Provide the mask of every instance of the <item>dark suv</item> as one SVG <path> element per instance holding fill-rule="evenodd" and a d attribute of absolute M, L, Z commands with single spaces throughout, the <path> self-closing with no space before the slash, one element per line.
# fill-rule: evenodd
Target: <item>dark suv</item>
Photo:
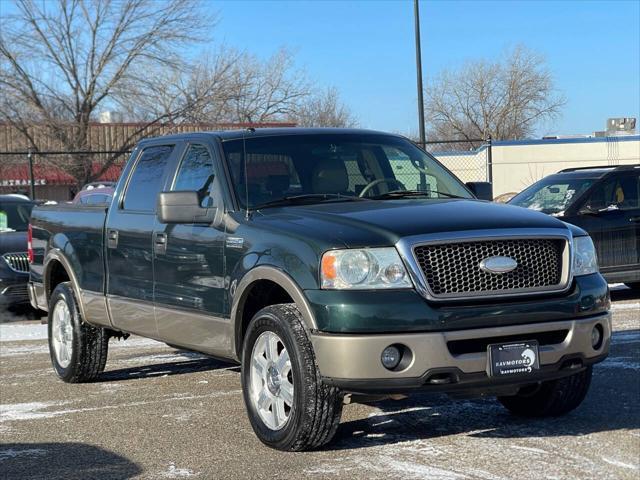
<path fill-rule="evenodd" d="M 27 198 L 20 195 L 0 195 L 0 307 L 8 307 L 29 303 L 27 288 L 29 277 L 29 266 L 27 250 L 27 233 L 31 211 L 35 204 Z"/>
<path fill-rule="evenodd" d="M 548 176 L 535 183 L 509 201 L 510 204 L 541 211 L 582 228 L 588 232 L 595 244 L 601 273 L 609 283 L 622 282 L 635 289 L 640 289 L 640 165 L 627 165 L 616 167 L 597 167 L 565 169 L 556 174 Z"/>

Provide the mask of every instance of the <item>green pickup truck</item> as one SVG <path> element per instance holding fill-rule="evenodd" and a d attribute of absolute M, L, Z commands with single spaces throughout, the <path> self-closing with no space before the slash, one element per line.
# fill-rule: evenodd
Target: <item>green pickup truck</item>
<path fill-rule="evenodd" d="M 109 338 L 135 334 L 240 363 L 245 405 L 253 429 L 262 442 L 280 450 L 303 450 L 321 447 L 334 437 L 344 404 L 363 398 L 423 391 L 495 396 L 510 412 L 525 416 L 561 415 L 577 407 L 588 392 L 593 364 L 607 357 L 611 335 L 610 299 L 607 284 L 599 273 L 593 243 L 583 230 L 535 211 L 492 203 L 489 183 L 462 183 L 433 157 L 403 137 L 378 132 L 344 129 L 253 129 L 240 131 L 183 134 L 143 140 L 137 145 L 125 167 L 110 204 L 41 206 L 34 209 L 29 231 L 30 295 L 32 305 L 48 311 L 49 344 L 53 367 L 60 378 L 69 383 L 94 381 L 105 368 Z M 393 174 L 402 161 L 402 180 Z M 408 172 L 416 179 L 407 185 Z"/>

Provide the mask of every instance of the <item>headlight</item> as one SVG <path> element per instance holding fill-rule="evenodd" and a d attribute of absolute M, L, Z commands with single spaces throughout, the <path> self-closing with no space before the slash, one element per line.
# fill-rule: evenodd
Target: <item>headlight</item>
<path fill-rule="evenodd" d="M 598 272 L 597 258 L 594 245 L 590 237 L 588 236 L 582 236 L 573 238 L 573 272 L 574 276 L 586 275 Z"/>
<path fill-rule="evenodd" d="M 393 246 L 386 248 L 330 250 L 324 254 L 321 261 L 321 284 L 323 289 L 359 289 L 412 288 L 412 284 L 397 251 Z"/>

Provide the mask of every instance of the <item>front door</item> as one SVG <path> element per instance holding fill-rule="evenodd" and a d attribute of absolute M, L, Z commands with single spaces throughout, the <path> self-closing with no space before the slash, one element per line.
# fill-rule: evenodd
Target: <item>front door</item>
<path fill-rule="evenodd" d="M 156 145 L 144 148 L 139 154 L 131 172 L 123 193 L 117 192 L 121 200 L 109 210 L 106 226 L 106 259 L 108 272 L 107 299 L 111 312 L 112 321 L 115 327 L 124 331 L 151 337 L 157 337 L 153 303 L 153 284 L 152 239 L 156 216 L 156 197 L 165 184 L 169 162 L 176 149 L 176 145 Z"/>
<path fill-rule="evenodd" d="M 632 170 L 613 174 L 600 184 L 596 185 L 583 202 L 577 214 L 563 219 L 585 229 L 593 239 L 598 256 L 599 265 L 602 273 L 606 275 L 612 272 L 621 272 L 640 268 L 640 205 L 639 201 L 640 179 L 640 172 Z"/>
<path fill-rule="evenodd" d="M 154 253 L 156 318 L 160 338 L 170 343 L 212 353 L 224 353 L 229 350 L 227 330 L 229 322 L 223 319 L 226 291 L 225 287 L 223 254 L 225 234 L 223 226 L 212 225 L 180 224 L 165 225 L 158 222 L 155 232 L 155 248 Z M 213 206 L 221 194 L 212 150 L 205 144 L 191 143 L 178 166 L 175 178 L 170 186 L 171 191 L 198 191 L 202 206 Z"/>

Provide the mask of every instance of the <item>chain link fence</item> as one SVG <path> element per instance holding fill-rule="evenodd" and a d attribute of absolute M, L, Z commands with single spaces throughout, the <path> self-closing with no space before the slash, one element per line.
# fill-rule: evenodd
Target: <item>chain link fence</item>
<path fill-rule="evenodd" d="M 486 140 L 482 139 L 472 139 L 470 140 L 439 140 L 427 141 L 422 147 L 434 156 L 446 167 L 464 182 L 479 181 L 492 181 L 492 148 L 491 139 Z"/>

